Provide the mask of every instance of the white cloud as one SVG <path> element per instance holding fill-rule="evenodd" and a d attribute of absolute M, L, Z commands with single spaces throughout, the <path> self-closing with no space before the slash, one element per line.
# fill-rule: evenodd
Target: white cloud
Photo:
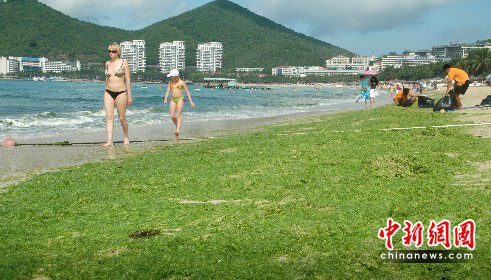
<path fill-rule="evenodd" d="M 355 31 L 362 32 L 387 30 L 412 24 L 421 20 L 421 15 L 434 9 L 456 1 L 457 0 L 338 0 L 313 0 L 305 1 L 277 0 L 246 0 L 251 10 L 271 19 L 292 27 L 296 23 L 309 24 L 311 33 L 317 35 L 335 35 L 347 31 Z"/>
<path fill-rule="evenodd" d="M 73 17 L 84 20 L 101 24 L 119 27 L 127 29 L 138 29 L 160 20 L 177 15 L 187 10 L 187 6 L 183 1 L 175 0 L 120 0 L 116 1 L 110 0 L 106 1 L 102 0 L 39 0 L 44 3 L 55 9 Z"/>

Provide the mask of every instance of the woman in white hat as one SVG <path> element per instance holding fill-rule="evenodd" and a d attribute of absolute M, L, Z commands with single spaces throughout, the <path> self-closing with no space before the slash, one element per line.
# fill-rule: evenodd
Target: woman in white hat
<path fill-rule="evenodd" d="M 179 78 L 179 72 L 176 68 L 167 75 L 167 77 L 171 78 L 164 98 L 164 104 L 167 104 L 168 97 L 171 89 L 172 89 L 172 93 L 170 105 L 170 115 L 171 119 L 176 126 L 175 133 L 176 136 L 179 136 L 180 132 L 181 122 L 181 117 L 182 111 L 184 104 L 184 96 L 182 92 L 183 88 L 186 92 L 189 100 L 190 105 L 194 108 L 196 104 L 193 103 L 191 95 L 184 81 Z"/>

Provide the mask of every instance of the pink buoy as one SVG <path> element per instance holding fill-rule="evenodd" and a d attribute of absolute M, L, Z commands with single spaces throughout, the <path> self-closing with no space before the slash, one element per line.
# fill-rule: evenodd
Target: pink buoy
<path fill-rule="evenodd" d="M 13 147 L 17 145 L 16 141 L 12 138 L 10 137 L 8 138 L 7 138 L 2 141 L 2 145 L 5 147 Z"/>

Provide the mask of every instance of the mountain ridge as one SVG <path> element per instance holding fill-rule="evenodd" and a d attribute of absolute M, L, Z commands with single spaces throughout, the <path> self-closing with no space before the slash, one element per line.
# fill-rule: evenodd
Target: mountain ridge
<path fill-rule="evenodd" d="M 0 28 L 0 35 L 7 40 L 0 40 L 0 56 L 15 55 L 47 56 L 54 59 L 79 59 L 85 62 L 101 62 L 108 58 L 105 49 L 110 42 L 120 42 L 125 40 L 142 39 L 147 42 L 147 64 L 153 65 L 158 64 L 158 47 L 161 42 L 178 40 L 186 41 L 186 65 L 194 66 L 197 44 L 212 41 L 221 41 L 224 46 L 224 68 L 231 69 L 238 67 L 270 67 L 280 65 L 323 65 L 326 59 L 336 55 L 352 55 L 351 52 L 315 38 L 296 32 L 228 0 L 216 0 L 176 16 L 157 22 L 139 30 L 133 31 L 89 23 L 70 17 L 35 0 L 12 0 L 6 3 L 0 3 Z"/>

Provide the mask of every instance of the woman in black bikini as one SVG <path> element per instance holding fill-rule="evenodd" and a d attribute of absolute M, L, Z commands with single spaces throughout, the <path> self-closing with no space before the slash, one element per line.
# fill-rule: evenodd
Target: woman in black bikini
<path fill-rule="evenodd" d="M 118 113 L 118 116 L 122 126 L 124 137 L 124 145 L 129 145 L 128 128 L 128 124 L 126 118 L 126 108 L 133 103 L 131 94 L 130 73 L 129 66 L 127 62 L 121 59 L 121 51 L 120 46 L 116 43 L 112 43 L 108 48 L 109 53 L 111 60 L 106 62 L 105 69 L 106 80 L 105 84 L 104 105 L 107 123 L 107 134 L 108 138 L 107 142 L 102 147 L 109 147 L 113 146 L 114 107 L 116 105 Z"/>

